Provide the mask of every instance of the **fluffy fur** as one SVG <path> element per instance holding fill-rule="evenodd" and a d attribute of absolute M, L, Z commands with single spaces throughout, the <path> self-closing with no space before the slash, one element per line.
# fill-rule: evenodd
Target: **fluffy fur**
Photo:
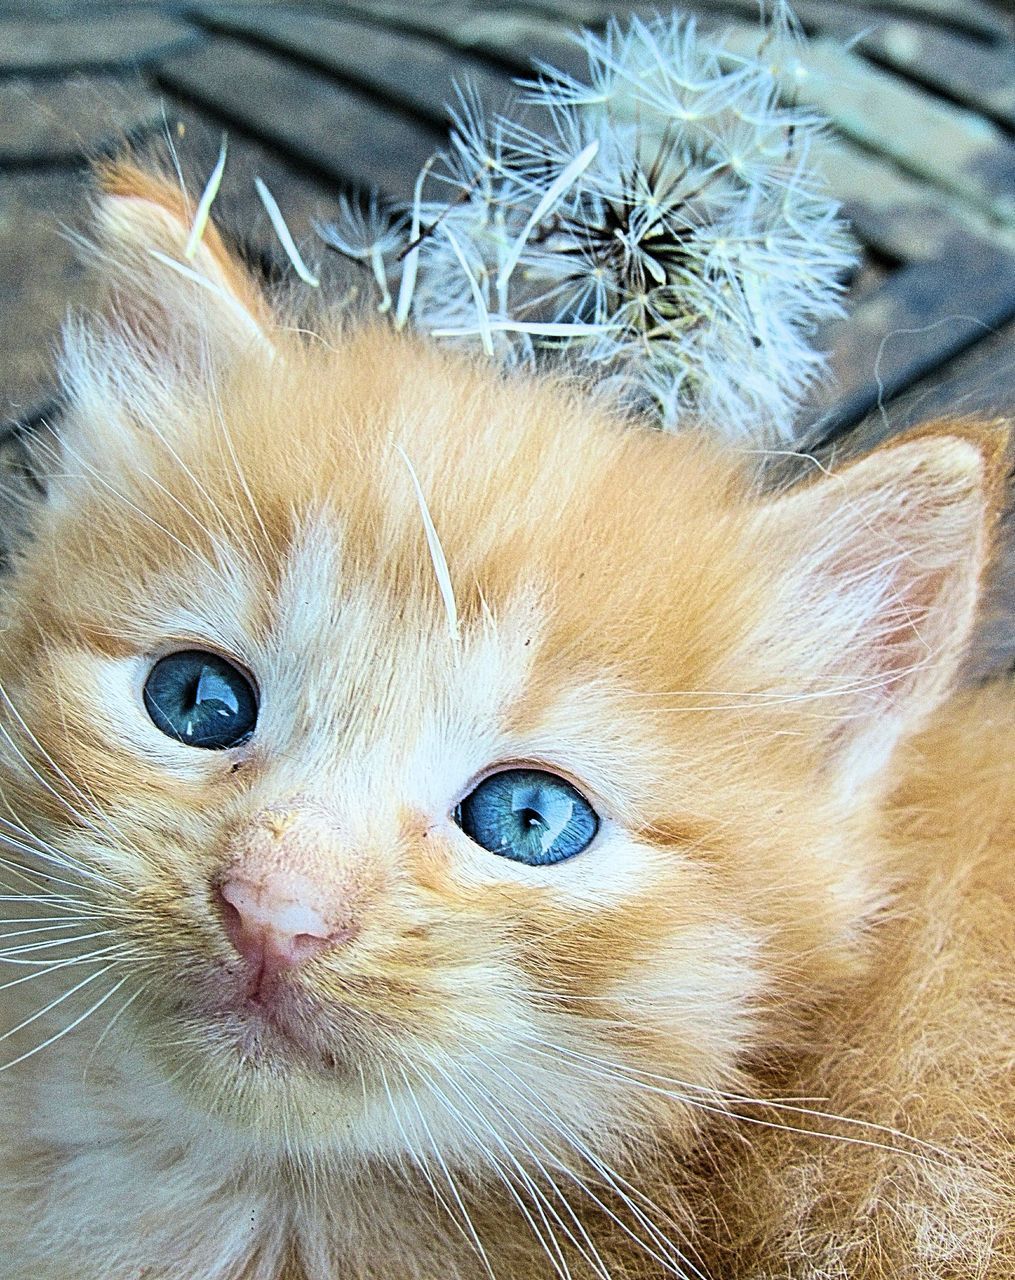
<path fill-rule="evenodd" d="M 277 318 L 213 232 L 186 263 L 187 208 L 171 188 L 123 168 L 110 175 L 96 218 L 105 302 L 69 336 L 65 365 L 70 409 L 48 497 L 3 589 L 0 646 L 0 851 L 6 888 L 0 1223 L 6 1280 L 348 1280 L 722 1277 L 1010 1277 L 1015 1269 L 1015 1107 L 1011 1098 L 1013 920 L 1012 696 L 1007 686 L 947 698 L 971 623 L 999 496 L 1001 429 L 943 422 L 778 498 L 759 494 L 741 457 L 693 436 L 669 437 L 603 416 L 565 386 L 506 375 L 386 331 L 301 333 Z M 302 871 L 349 904 L 356 938 L 288 976 L 290 995 L 275 1022 L 247 1008 L 211 886 L 293 797 L 318 816 L 296 845 Z M 455 802 L 494 765 L 529 760 L 571 778 L 596 806 L 603 826 L 589 850 L 556 866 L 529 868 L 480 850 L 451 821 Z M 262 702 L 255 737 L 232 751 L 196 751 L 159 734 L 139 693 L 158 655 L 192 646 L 222 651 L 255 677 Z"/>

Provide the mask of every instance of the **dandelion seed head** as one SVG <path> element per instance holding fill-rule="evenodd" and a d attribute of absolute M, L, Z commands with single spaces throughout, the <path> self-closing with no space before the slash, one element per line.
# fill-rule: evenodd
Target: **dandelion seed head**
<path fill-rule="evenodd" d="M 431 196 L 416 203 L 412 291 L 405 304 L 416 328 L 476 344 L 508 363 L 563 358 L 605 397 L 652 414 L 666 430 L 705 420 L 727 437 L 787 438 L 792 432 L 799 404 L 826 364 L 812 344 L 817 325 L 840 312 L 843 282 L 855 259 L 851 240 L 811 161 L 823 124 L 814 114 L 779 98 L 780 68 L 801 66 L 792 17 L 784 0 L 776 0 L 758 57 L 735 54 L 679 14 L 622 24 L 612 19 L 603 33 L 581 35 L 589 70 L 582 79 L 538 63 L 534 79 L 521 84 L 516 111 L 490 116 L 473 88 L 457 87 L 449 144 L 426 173 Z M 375 262 L 397 256 L 398 226 L 369 211 L 361 224 L 351 206 L 322 233 L 332 246 Z"/>

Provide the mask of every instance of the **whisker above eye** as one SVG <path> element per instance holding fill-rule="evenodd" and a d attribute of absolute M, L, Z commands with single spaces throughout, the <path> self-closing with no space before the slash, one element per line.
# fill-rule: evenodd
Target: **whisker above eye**
<path fill-rule="evenodd" d="M 147 525 L 156 529 L 172 543 L 204 568 L 215 572 L 215 567 L 198 549 L 179 538 L 157 520 L 135 503 L 78 453 L 73 450 L 69 442 L 63 441 L 60 446 L 67 451 L 107 493 L 123 504 Z"/>

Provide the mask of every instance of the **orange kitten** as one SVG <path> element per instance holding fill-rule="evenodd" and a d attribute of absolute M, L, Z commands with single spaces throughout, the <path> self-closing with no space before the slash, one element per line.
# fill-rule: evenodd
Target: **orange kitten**
<path fill-rule="evenodd" d="M 946 702 L 971 624 L 1004 462 L 1001 429 L 941 423 L 780 497 L 760 497 L 740 457 L 701 440 L 610 421 L 568 387 L 513 377 L 381 330 L 317 337 L 285 326 L 211 229 L 189 260 L 184 202 L 162 182 L 125 168 L 109 172 L 97 217 L 105 296 L 98 317 L 69 335 L 63 458 L 0 600 L 0 833 L 5 919 L 0 1229 L 5 1280 L 396 1280 L 683 1277 L 1009 1277 L 1015 1273 L 1015 1102 L 1011 1096 L 1015 809 L 1009 764 L 1014 702 L 1006 685 Z"/>

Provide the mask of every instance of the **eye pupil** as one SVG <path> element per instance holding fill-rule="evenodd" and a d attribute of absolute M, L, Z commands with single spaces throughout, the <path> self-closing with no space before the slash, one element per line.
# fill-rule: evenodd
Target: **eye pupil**
<path fill-rule="evenodd" d="M 598 830 L 599 820 L 591 806 L 569 782 L 551 773 L 538 770 L 504 770 L 485 779 L 456 808 L 453 819 L 471 839 L 490 852 L 530 865 L 549 865 L 573 856 L 588 847 Z"/>
<path fill-rule="evenodd" d="M 149 674 L 144 690 L 144 702 L 151 720 L 162 733 L 186 745 L 208 749 L 225 749 L 244 742 L 253 731 L 257 717 L 257 698 L 250 681 L 239 669 L 217 654 L 198 650 L 190 650 L 168 655 L 156 663 Z"/>

